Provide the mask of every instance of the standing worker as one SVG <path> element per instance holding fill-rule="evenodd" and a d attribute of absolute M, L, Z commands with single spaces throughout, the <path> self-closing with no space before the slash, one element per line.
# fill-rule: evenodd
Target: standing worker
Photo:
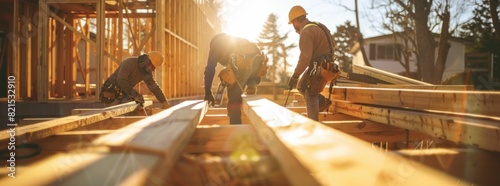
<path fill-rule="evenodd" d="M 299 42 L 300 56 L 296 67 L 288 85 L 290 89 L 297 87 L 299 91 L 305 98 L 307 110 L 307 116 L 312 119 L 318 121 L 319 119 L 319 111 L 322 111 L 326 109 L 331 105 L 331 101 L 320 94 L 324 88 L 327 82 L 320 77 L 322 76 L 316 76 L 310 75 L 315 73 L 313 69 L 317 69 L 316 66 L 321 60 L 333 60 L 333 43 L 330 43 L 331 39 L 330 31 L 322 23 L 310 22 L 306 16 L 307 14 L 304 8 L 300 6 L 295 6 L 290 9 L 289 16 L 289 24 L 292 24 L 296 32 L 300 35 Z M 299 76 L 302 76 L 299 82 Z"/>
<path fill-rule="evenodd" d="M 215 100 L 211 90 L 217 64 L 219 63 L 225 67 L 218 75 L 222 82 L 228 87 L 227 90 L 228 99 L 227 108 L 230 124 L 242 124 L 241 117 L 242 94 L 246 87 L 246 94 L 249 95 L 255 94 L 257 90 L 257 86 L 260 82 L 261 78 L 265 73 L 266 69 L 267 58 L 256 44 L 248 41 L 248 40 L 224 34 L 217 34 L 211 39 L 208 59 L 204 74 L 205 98 L 211 106 L 213 105 Z"/>
<path fill-rule="evenodd" d="M 162 108 L 165 109 L 170 108 L 171 106 L 166 99 L 161 89 L 153 77 L 153 73 L 155 69 L 160 67 L 164 60 L 163 55 L 157 51 L 154 51 L 144 54 L 138 57 L 132 57 L 125 59 L 109 78 L 104 83 L 100 96 L 101 101 L 108 104 L 113 103 L 117 98 L 119 102 L 125 101 L 128 99 L 136 102 L 141 105 L 145 102 L 144 97 L 135 90 L 134 87 L 138 82 L 144 81 L 150 91 L 154 94 L 158 101 L 162 104 Z"/>

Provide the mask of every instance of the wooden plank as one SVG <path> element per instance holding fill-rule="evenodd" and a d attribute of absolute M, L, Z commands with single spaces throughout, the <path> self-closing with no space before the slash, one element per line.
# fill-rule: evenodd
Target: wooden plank
<path fill-rule="evenodd" d="M 89 112 L 101 111 L 104 109 L 102 108 L 76 108 L 71 110 L 71 115 L 73 115 Z"/>
<path fill-rule="evenodd" d="M 19 126 L 22 126 L 29 125 L 37 123 L 51 120 L 56 119 L 58 118 L 24 118 L 20 120 L 19 121 Z"/>
<path fill-rule="evenodd" d="M 0 179 L 0 185 L 51 185 L 55 184 L 62 185 L 139 185 L 152 184 L 165 185 L 169 178 L 169 171 L 177 160 L 201 119 L 202 114 L 206 112 L 207 105 L 205 101 L 186 101 L 155 115 L 148 117 L 95 140 L 86 148 L 74 149 L 66 153 L 60 153 L 45 159 L 41 162 L 30 166 L 17 174 L 17 179 L 5 178 Z M 67 134 L 79 133 L 75 131 Z"/>
<path fill-rule="evenodd" d="M 464 113 L 486 115 L 500 117 L 500 92 L 468 91 L 457 91 L 435 90 L 431 91 L 427 90 L 405 89 L 373 88 L 339 87 L 334 87 L 332 98 L 340 100 L 351 101 L 351 102 L 372 104 L 385 106 L 435 110 Z"/>
<path fill-rule="evenodd" d="M 208 109 L 206 114 L 227 114 L 227 108 L 210 108 Z"/>
<path fill-rule="evenodd" d="M 205 126 L 199 125 L 190 140 L 184 151 L 188 153 L 222 153 L 235 154 L 242 153 L 261 154 L 262 152 L 267 150 L 267 147 L 262 143 L 252 125 L 224 125 L 226 126 L 217 125 Z"/>
<path fill-rule="evenodd" d="M 500 178 L 497 171 L 500 166 L 500 158 L 499 160 L 500 153 L 471 148 L 462 149 L 450 148 L 445 149 L 441 148 L 437 148 L 435 149 L 409 150 L 404 150 L 396 151 L 398 154 L 416 161 L 422 164 L 427 165 L 450 174 L 451 175 L 462 178 L 476 185 L 498 185 L 500 182 Z"/>
<path fill-rule="evenodd" d="M 350 84 L 346 83 L 341 85 L 338 82 L 337 85 L 339 87 L 359 87 L 376 88 L 380 88 L 401 89 L 410 89 L 431 90 L 451 90 L 466 91 L 470 91 L 474 90 L 474 86 L 472 85 L 400 85 L 380 84 Z M 329 87 L 325 87 L 326 90 Z"/>
<path fill-rule="evenodd" d="M 72 130 L 70 131 L 77 131 L 98 130 L 116 130 L 135 122 L 147 118 L 146 116 L 116 116 L 108 119 L 93 123 L 88 125 L 82 126 Z"/>
<path fill-rule="evenodd" d="M 365 66 L 353 65 L 353 72 L 370 76 L 374 78 L 382 80 L 390 83 L 397 84 L 404 84 L 423 85 L 433 85 L 428 83 L 409 78 L 395 74 L 378 69 L 371 67 Z"/>
<path fill-rule="evenodd" d="M 290 182 L 294 185 L 463 185 L 462 181 L 435 170 L 418 164 L 393 154 L 381 154 L 373 151 L 369 144 L 353 137 L 305 117 L 258 96 L 249 96 L 244 98 L 243 110 L 251 120 L 260 137 L 280 164 L 282 169 Z M 412 171 L 401 173 L 402 166 Z"/>
<path fill-rule="evenodd" d="M 372 106 L 356 104 L 349 102 L 339 101 L 335 101 L 335 108 L 337 112 L 372 121 L 390 125 L 414 131 L 420 132 L 443 139 L 458 143 L 469 145 L 486 150 L 496 151 L 500 151 L 500 120 L 496 119 L 480 117 L 468 117 L 452 115 L 445 113 L 426 111 L 417 111 L 394 108 L 387 108 Z"/>
<path fill-rule="evenodd" d="M 136 110 L 137 105 L 134 101 L 110 107 L 108 107 L 101 111 L 90 112 L 83 114 L 77 115 L 73 115 L 53 120 L 48 121 L 26 126 L 15 128 L 15 140 L 16 144 L 19 144 L 28 142 L 43 138 L 62 132 L 74 129 L 78 127 L 86 125 L 107 119 L 111 117 L 121 115 Z M 0 133 L 0 143 L 7 144 L 10 140 L 11 136 L 8 128 Z M 151 105 L 152 101 L 148 101 L 144 104 L 147 106 Z"/>

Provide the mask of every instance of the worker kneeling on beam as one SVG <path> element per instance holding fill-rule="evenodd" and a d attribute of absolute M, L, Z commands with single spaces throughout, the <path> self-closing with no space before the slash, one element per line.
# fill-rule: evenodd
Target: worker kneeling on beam
<path fill-rule="evenodd" d="M 267 58 L 257 45 L 257 44 L 250 42 L 248 40 L 224 34 L 218 34 L 211 39 L 208 59 L 204 74 L 205 92 L 205 100 L 208 100 L 208 103 L 213 106 L 216 102 L 211 90 L 217 64 L 219 63 L 225 67 L 218 75 L 223 85 L 227 86 L 227 91 L 228 99 L 227 108 L 230 124 L 242 124 L 241 117 L 242 95 L 245 89 L 247 95 L 251 95 L 256 94 L 258 84 L 260 83 L 261 77 L 265 75 L 267 71 Z"/>
<path fill-rule="evenodd" d="M 165 109 L 171 107 L 158 84 L 153 77 L 153 73 L 155 69 L 160 67 L 164 60 L 163 55 L 157 51 L 154 51 L 144 54 L 138 57 L 132 57 L 125 59 L 109 78 L 105 82 L 101 91 L 100 96 L 101 101 L 107 104 L 113 103 L 117 99 L 118 103 L 125 102 L 129 100 L 132 100 L 141 105 L 145 102 L 144 97 L 135 90 L 134 87 L 138 82 L 144 81 L 148 88 L 155 96 L 160 103 L 162 103 L 162 108 Z"/>

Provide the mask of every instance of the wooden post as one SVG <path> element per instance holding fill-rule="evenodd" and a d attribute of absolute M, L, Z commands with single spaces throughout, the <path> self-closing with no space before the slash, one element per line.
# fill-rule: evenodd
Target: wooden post
<path fill-rule="evenodd" d="M 38 35 L 39 33 L 38 42 L 38 53 L 39 63 L 37 71 L 38 71 L 37 97 L 37 101 L 48 101 L 48 70 L 49 72 L 48 65 L 48 37 L 48 26 L 49 28 L 48 22 L 49 18 L 48 17 L 48 6 L 45 0 L 39 0 L 39 8 Z"/>
<path fill-rule="evenodd" d="M 86 98 L 90 98 L 92 94 L 91 92 L 90 85 L 90 76 L 91 70 L 90 61 L 90 44 L 87 40 L 85 43 L 85 74 L 84 78 L 85 86 L 85 94 Z M 85 36 L 89 38 L 91 37 L 90 30 L 90 18 L 88 14 L 87 15 L 85 21 L 86 21 L 85 26 Z M 96 95 L 100 95 L 97 93 L 96 91 Z M 97 82 L 96 85 L 100 83 L 98 82 Z"/>
<path fill-rule="evenodd" d="M 75 37 L 70 29 L 66 28 L 64 31 L 65 42 L 62 48 L 58 52 L 64 53 L 64 57 L 60 63 L 64 65 L 64 72 L 63 70 L 64 78 L 64 88 L 63 92 L 66 97 L 66 99 L 70 99 L 74 97 L 76 89 L 76 78 L 75 74 L 76 68 L 75 61 L 76 61 L 75 57 L 77 44 L 76 46 L 74 40 Z M 74 27 L 75 23 L 72 15 L 67 13 L 66 18 L 66 22 L 70 25 Z"/>
<path fill-rule="evenodd" d="M 95 94 L 100 95 L 99 94 L 101 90 L 101 85 L 106 77 L 103 77 L 103 65 L 105 60 L 104 56 L 105 50 L 104 45 L 105 37 L 104 39 L 105 29 L 105 1 L 97 1 L 97 33 L 96 35 L 97 39 L 96 41 L 97 45 L 96 49 L 97 53 L 97 61 L 96 74 L 97 74 Z M 98 101 L 100 97 L 96 95 L 95 100 Z"/>
<path fill-rule="evenodd" d="M 160 69 L 155 71 L 155 79 L 160 86 L 160 87 L 164 92 L 164 94 L 167 88 L 164 84 L 164 76 L 166 67 L 167 55 L 165 48 L 165 35 L 164 31 L 165 27 L 165 0 L 156 0 L 156 5 L 155 9 L 156 11 L 156 16 L 154 19 L 154 23 L 153 23 L 155 30 L 154 29 L 155 35 L 154 44 L 155 50 L 160 51 L 164 56 L 164 61 Z"/>

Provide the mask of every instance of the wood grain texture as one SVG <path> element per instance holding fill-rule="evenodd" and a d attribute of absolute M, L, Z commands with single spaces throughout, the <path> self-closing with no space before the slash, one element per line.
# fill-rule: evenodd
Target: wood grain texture
<path fill-rule="evenodd" d="M 335 109 L 339 112 L 348 115 L 381 123 L 414 131 L 421 132 L 436 137 L 454 142 L 468 145 L 487 150 L 496 151 L 500 151 L 500 120 L 495 120 L 490 118 L 478 117 L 466 117 L 437 112 L 408 110 L 399 108 L 387 108 L 351 103 L 352 102 L 335 101 Z"/>
<path fill-rule="evenodd" d="M 392 154 L 380 154 L 373 150 L 369 144 L 351 136 L 326 126 L 289 110 L 259 96 L 249 96 L 244 99 L 244 111 L 251 121 L 264 143 L 268 145 L 271 152 L 279 162 L 289 181 L 294 185 L 459 185 L 466 184 L 457 179 L 428 167 L 422 166 L 414 162 Z"/>
<path fill-rule="evenodd" d="M 82 126 L 87 125 L 107 119 L 112 117 L 117 116 L 134 111 L 138 105 L 134 102 L 129 102 L 122 104 L 105 108 L 101 110 L 93 111 L 80 114 L 76 115 L 73 115 L 39 123 L 26 126 L 18 127 L 15 132 L 16 138 L 16 144 L 24 143 L 47 137 L 58 133 L 71 130 Z M 10 139 L 10 134 L 5 130 L 0 132 L 0 143 L 7 144 Z M 149 106 L 153 103 L 149 101 L 145 103 L 145 106 Z"/>

